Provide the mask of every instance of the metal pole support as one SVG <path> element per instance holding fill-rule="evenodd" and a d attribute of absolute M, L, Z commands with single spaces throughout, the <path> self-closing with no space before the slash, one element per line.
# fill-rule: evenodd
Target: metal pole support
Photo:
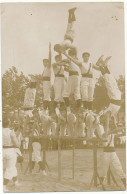
<path fill-rule="evenodd" d="M 58 139 L 58 179 L 60 182 L 61 178 L 61 142 L 59 137 Z"/>

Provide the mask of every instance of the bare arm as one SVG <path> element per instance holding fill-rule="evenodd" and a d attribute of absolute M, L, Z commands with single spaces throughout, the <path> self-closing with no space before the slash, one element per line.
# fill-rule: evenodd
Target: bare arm
<path fill-rule="evenodd" d="M 93 69 L 100 71 L 100 67 L 96 65 L 93 65 Z"/>
<path fill-rule="evenodd" d="M 64 51 L 63 55 L 64 55 L 73 62 L 80 67 L 82 66 L 82 63 L 80 62 L 76 59 L 74 59 L 66 53 Z"/>
<path fill-rule="evenodd" d="M 69 60 L 67 59 L 68 60 L 63 60 L 59 62 L 54 63 L 53 66 L 54 67 L 61 66 L 65 66 L 68 62 L 69 64 Z"/>

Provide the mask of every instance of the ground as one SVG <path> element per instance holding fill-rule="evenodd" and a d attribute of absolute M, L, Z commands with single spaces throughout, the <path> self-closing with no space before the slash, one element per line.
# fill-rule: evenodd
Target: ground
<path fill-rule="evenodd" d="M 28 164 L 28 154 L 24 154 L 23 172 L 21 172 L 21 169 L 19 163 L 18 166 L 18 174 L 19 174 L 18 178 L 21 184 L 20 186 L 16 187 L 12 186 L 8 186 L 9 191 L 12 192 L 43 192 L 48 191 L 46 192 L 55 191 L 78 191 L 99 190 L 103 190 L 100 184 L 97 188 L 93 186 L 92 186 L 91 190 L 89 187 L 90 183 L 93 173 L 93 153 L 92 149 L 76 149 L 75 152 L 75 165 L 74 180 L 72 177 L 72 150 L 62 150 L 61 153 L 62 165 L 61 163 L 62 171 L 61 180 L 58 180 L 58 151 L 47 151 L 46 154 L 47 161 L 50 169 L 47 176 L 42 175 L 42 173 L 35 173 L 29 174 L 29 172 L 25 175 L 24 176 L 24 171 L 26 167 Z M 126 167 L 126 155 L 125 148 L 118 148 L 116 151 L 121 162 L 124 171 L 125 173 Z M 107 180 L 105 183 L 105 189 L 108 190 L 120 190 L 125 189 L 122 184 L 119 180 L 117 176 L 115 176 L 120 186 L 116 186 L 111 180 L 111 185 L 107 185 Z M 102 149 L 98 149 L 98 172 L 101 160 Z M 35 167 L 35 171 L 38 169 L 37 164 Z"/>

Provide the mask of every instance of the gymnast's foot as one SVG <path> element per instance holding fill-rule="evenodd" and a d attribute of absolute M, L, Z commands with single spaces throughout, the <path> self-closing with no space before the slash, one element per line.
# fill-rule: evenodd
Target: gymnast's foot
<path fill-rule="evenodd" d="M 70 9 L 67 11 L 72 12 L 76 12 L 74 11 L 78 8 L 76 7 Z"/>
<path fill-rule="evenodd" d="M 45 170 L 43 170 L 42 173 L 42 175 L 47 176 L 47 174 Z"/>

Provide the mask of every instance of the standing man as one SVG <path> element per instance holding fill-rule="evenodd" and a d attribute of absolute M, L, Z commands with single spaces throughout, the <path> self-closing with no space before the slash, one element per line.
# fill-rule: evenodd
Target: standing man
<path fill-rule="evenodd" d="M 82 78 L 81 79 L 81 96 L 83 103 L 84 108 L 90 110 L 92 110 L 94 90 L 95 84 L 94 85 L 93 72 L 93 67 L 94 67 L 92 63 L 90 62 L 89 61 L 90 54 L 88 52 L 84 52 L 82 55 L 83 61 L 81 65 L 79 66 L 81 71 Z"/>
<path fill-rule="evenodd" d="M 71 94 L 74 94 L 74 97 L 76 101 L 76 107 L 79 108 L 80 108 L 81 104 L 80 87 L 80 70 L 78 66 L 73 62 L 76 60 L 77 60 L 77 51 L 74 49 L 70 49 L 68 52 L 68 54 L 64 53 L 63 53 L 69 60 L 68 59 L 69 67 L 69 77 L 66 84 L 64 91 L 63 97 L 64 97 L 65 104 L 67 108 L 67 113 L 68 115 L 71 111 L 70 108 L 69 98 Z"/>
<path fill-rule="evenodd" d="M 116 127 L 117 125 L 117 116 L 119 109 L 120 111 L 121 99 L 121 91 L 119 89 L 116 81 L 112 74 L 110 72 L 108 66 L 108 62 L 111 57 L 107 57 L 104 61 L 103 59 L 103 56 L 101 56 L 98 61 L 97 63 L 97 67 L 96 69 L 100 70 L 103 76 L 105 83 L 105 84 L 107 91 L 108 97 L 109 95 L 110 102 L 109 106 L 104 110 L 103 114 L 105 114 L 106 118 L 106 129 L 108 133 L 109 127 L 109 122 L 111 117 L 115 118 L 114 119 L 114 123 Z"/>
<path fill-rule="evenodd" d="M 96 121 L 94 123 L 94 127 L 96 132 L 96 136 L 102 140 L 108 140 L 104 142 L 103 143 L 103 154 L 101 164 L 100 173 L 99 173 L 102 184 L 103 183 L 106 177 L 109 167 L 113 167 L 116 173 L 119 177 L 126 188 L 126 177 L 124 171 L 123 171 L 121 163 L 118 157 L 116 151 L 115 153 L 114 141 L 114 137 L 117 136 L 117 132 L 116 130 L 110 131 L 108 134 L 104 129 L 104 127 L 100 124 L 98 119 L 96 119 Z"/>
<path fill-rule="evenodd" d="M 90 54 L 88 52 L 84 52 L 82 56 L 83 56 L 83 63 L 78 60 L 77 61 L 77 57 L 73 55 L 74 56 L 68 55 L 64 52 L 62 53 L 70 60 L 73 65 L 73 69 L 76 69 L 76 66 L 80 69 L 82 76 L 81 80 L 81 95 L 83 103 L 85 109 L 92 110 L 93 101 L 94 89 L 95 83 L 94 85 L 93 74 L 93 68 L 96 69 L 96 65 L 93 65 L 93 64 L 89 62 L 89 58 Z M 71 49 L 70 51 L 75 51 L 75 49 Z M 79 90 L 80 90 L 80 86 L 78 86 Z M 80 94 L 80 91 L 77 92 L 79 92 Z M 70 67 L 71 69 L 71 66 Z"/>
<path fill-rule="evenodd" d="M 58 104 L 62 107 L 64 106 L 64 102 L 63 95 L 65 84 L 64 69 L 64 67 L 66 63 L 63 59 L 62 61 L 62 56 L 60 55 L 56 55 L 55 58 L 56 63 L 53 64 L 54 76 L 55 74 L 54 87 L 55 96 L 54 103 L 54 108 L 59 107 L 57 106 Z"/>
<path fill-rule="evenodd" d="M 70 48 L 75 48 L 72 44 L 74 40 L 74 35 L 75 33 L 74 28 L 74 24 L 76 20 L 75 13 L 76 8 L 71 8 L 73 9 L 69 9 L 68 23 L 66 32 L 64 37 L 64 41 L 60 44 L 56 44 L 54 47 L 54 50 L 59 53 L 60 53 L 62 49 L 64 51 Z"/>
<path fill-rule="evenodd" d="M 51 65 L 49 61 L 49 59 L 43 59 L 44 70 L 43 73 L 43 96 L 44 94 L 43 103 L 44 109 L 46 112 L 47 108 L 49 111 L 50 107 L 51 97 L 50 98 L 51 90 Z"/>
<path fill-rule="evenodd" d="M 3 175 L 4 181 L 3 180 L 4 188 L 4 192 L 8 192 L 7 185 L 11 179 L 15 183 L 13 184 L 18 186 L 17 174 L 17 170 L 16 165 L 17 157 L 16 148 L 19 148 L 20 145 L 18 140 L 14 131 L 9 128 L 9 122 L 8 118 L 3 118 L 3 129 L 2 134 L 3 138 L 3 161 L 4 171 Z"/>
<path fill-rule="evenodd" d="M 45 165 L 43 161 L 42 160 L 41 151 L 42 147 L 41 143 L 40 134 L 38 129 L 34 128 L 32 134 L 33 135 L 32 142 L 32 146 L 33 150 L 32 155 L 32 170 L 34 169 L 35 165 L 35 163 L 38 163 L 39 167 L 39 171 L 42 170 L 42 174 L 45 175 L 47 175 L 45 169 Z"/>

